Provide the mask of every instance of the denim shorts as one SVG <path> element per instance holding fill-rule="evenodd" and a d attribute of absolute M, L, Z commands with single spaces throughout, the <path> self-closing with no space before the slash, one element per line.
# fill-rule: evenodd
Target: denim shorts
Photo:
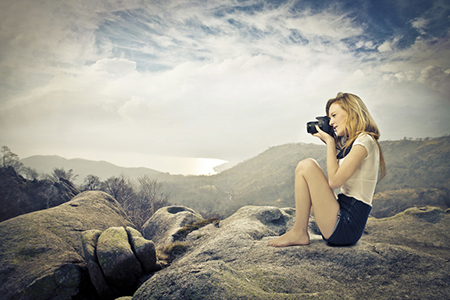
<path fill-rule="evenodd" d="M 334 231 L 328 239 L 322 238 L 330 245 L 342 246 L 355 244 L 361 238 L 372 207 L 367 204 L 352 197 L 349 197 L 343 194 L 338 194 L 338 202 L 340 207 Z"/>

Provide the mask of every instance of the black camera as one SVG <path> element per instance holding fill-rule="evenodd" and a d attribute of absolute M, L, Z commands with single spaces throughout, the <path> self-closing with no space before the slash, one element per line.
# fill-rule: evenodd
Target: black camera
<path fill-rule="evenodd" d="M 307 132 L 311 134 L 313 134 L 317 133 L 315 126 L 316 125 L 323 131 L 327 133 L 332 136 L 334 136 L 334 132 L 333 127 L 329 126 L 330 118 L 326 116 L 320 116 L 315 118 L 319 121 L 312 121 L 307 123 Z"/>

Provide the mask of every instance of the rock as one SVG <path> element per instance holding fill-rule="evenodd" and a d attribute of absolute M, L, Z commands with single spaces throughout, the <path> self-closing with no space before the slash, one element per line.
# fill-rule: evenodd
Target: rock
<path fill-rule="evenodd" d="M 345 247 L 329 247 L 319 235 L 310 230 L 311 242 L 309 246 L 274 248 L 266 245 L 273 237 L 283 233 L 293 225 L 292 209 L 280 209 L 272 207 L 243 207 L 231 217 L 220 222 L 219 228 L 209 225 L 188 234 L 187 239 L 191 245 L 183 256 L 172 262 L 170 266 L 156 273 L 141 286 L 133 296 L 133 300 L 154 299 L 307 299 L 312 298 L 343 299 L 450 299 L 450 269 L 448 255 L 450 251 L 447 245 L 449 238 L 450 215 L 431 209 L 406 212 L 386 220 L 369 219 L 367 232 L 356 245 Z M 387 237 L 394 231 L 399 231 L 394 237 L 402 236 L 401 230 L 411 225 L 413 221 L 418 223 L 412 229 L 422 228 L 424 235 L 434 234 L 430 240 L 442 245 L 441 252 L 428 253 L 423 250 L 425 246 L 417 247 L 417 241 L 425 238 L 421 233 L 419 239 L 409 232 L 396 244 Z M 429 216 L 421 216 L 426 212 Z M 312 230 L 316 226 L 311 224 Z"/>
<path fill-rule="evenodd" d="M 393 245 L 410 247 L 421 252 L 440 257 L 450 261 L 450 216 L 441 209 L 434 207 L 425 207 L 419 208 L 413 207 L 402 212 L 393 217 L 380 219 L 369 218 L 366 228 L 367 234 L 363 236 L 365 241 L 373 243 L 381 243 Z"/>
<path fill-rule="evenodd" d="M 88 268 L 90 279 L 96 290 L 101 299 L 116 299 L 121 294 L 109 285 L 98 262 L 96 250 L 98 239 L 101 233 L 101 230 L 90 230 L 82 232 L 82 242 L 83 246 L 84 258 Z"/>
<path fill-rule="evenodd" d="M 186 225 L 203 219 L 200 215 L 191 209 L 183 206 L 171 206 L 167 207 L 164 207 L 156 211 L 155 214 L 142 226 L 143 237 L 148 240 L 152 240 L 156 244 L 163 244 L 172 243 L 174 240 L 173 236 L 176 234 L 179 229 Z"/>
<path fill-rule="evenodd" d="M 100 266 L 108 282 L 109 282 L 119 290 L 124 291 L 132 290 L 136 282 L 143 273 L 141 266 L 132 249 L 128 239 L 128 235 L 124 227 L 111 227 L 102 232 L 98 239 L 97 246 L 97 257 Z"/>
<path fill-rule="evenodd" d="M 87 272 L 87 265 L 83 258 L 83 250 L 80 232 L 92 229 L 104 230 L 112 226 L 131 226 L 124 212 L 113 198 L 102 192 L 85 192 L 78 195 L 70 201 L 50 209 L 30 213 L 13 218 L 0 223 L 0 293 L 3 299 L 71 299 L 91 292 Z"/>
<path fill-rule="evenodd" d="M 146 240 L 141 234 L 140 232 L 133 228 L 127 226 L 126 230 L 128 234 L 130 243 L 133 251 L 141 265 L 142 268 L 145 273 L 150 273 L 156 271 L 160 269 L 159 265 L 157 263 L 156 252 L 154 243 L 150 240 Z"/>
<path fill-rule="evenodd" d="M 101 299 L 112 300 L 120 296 L 131 295 L 135 290 L 136 285 L 144 281 L 150 273 L 160 269 L 157 261 L 155 247 L 152 241 L 144 239 L 140 233 L 133 228 L 129 227 L 111 227 L 102 232 L 98 230 L 90 230 L 82 232 L 82 240 L 85 260 L 87 264 L 91 281 L 95 288 Z M 142 277 L 144 271 L 146 276 Z"/>

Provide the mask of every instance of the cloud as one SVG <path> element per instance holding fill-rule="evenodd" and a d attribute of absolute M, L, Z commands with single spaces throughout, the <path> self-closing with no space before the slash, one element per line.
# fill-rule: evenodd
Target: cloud
<path fill-rule="evenodd" d="M 403 28 L 395 28 L 392 34 L 374 35 L 372 25 L 377 20 L 365 20 L 364 6 L 346 7 L 331 1 L 299 7 L 299 3 L 291 1 L 275 4 L 264 1 L 173 1 L 142 3 L 138 1 L 93 1 L 83 4 L 76 0 L 57 5 L 52 1 L 44 1 L 42 5 L 22 0 L 13 3 L 1 16 L 0 49 L 0 85 L 5 92 L 0 95 L 0 133 L 6 144 L 12 149 L 14 141 L 21 140 L 20 145 L 42 150 L 44 143 L 50 149 L 71 149 L 73 153 L 87 149 L 97 153 L 108 152 L 111 157 L 120 157 L 122 153 L 135 153 L 181 157 L 198 157 L 217 158 L 237 162 L 259 153 L 270 146 L 296 141 L 317 142 L 304 132 L 305 123 L 324 112 L 324 103 L 340 91 L 352 92 L 361 96 L 389 133 L 383 137 L 428 136 L 430 128 L 398 116 L 398 110 L 415 108 L 412 115 L 424 109 L 424 98 L 442 113 L 449 112 L 448 101 L 449 37 L 433 29 L 437 21 L 432 19 L 429 11 L 409 17 Z M 398 122 L 407 126 L 391 130 L 392 123 Z M 432 134 L 444 134 L 446 126 L 440 126 L 440 131 Z M 405 37 L 409 37 L 411 44 L 405 43 Z M 435 119 L 431 113 L 426 118 Z"/>
<path fill-rule="evenodd" d="M 425 33 L 426 35 L 426 30 L 428 23 L 429 25 L 429 20 L 426 19 L 422 17 L 421 17 L 414 19 L 411 23 L 412 27 L 418 30 L 420 34 L 424 35 Z"/>
<path fill-rule="evenodd" d="M 92 67 L 94 71 L 99 72 L 103 72 L 110 76 L 119 77 L 127 75 L 136 72 L 136 62 L 125 59 L 113 58 L 111 59 L 102 59 L 97 61 Z"/>
<path fill-rule="evenodd" d="M 395 38 L 386 41 L 378 47 L 378 51 L 383 52 L 390 52 L 394 51 L 394 50 L 397 46 L 400 39 L 399 37 L 395 37 Z"/>
<path fill-rule="evenodd" d="M 450 69 L 445 70 L 441 67 L 435 66 L 428 66 L 422 70 L 418 81 L 431 88 L 436 89 L 448 94 L 450 91 Z"/>
<path fill-rule="evenodd" d="M 337 40 L 339 40 L 360 35 L 363 33 L 363 29 L 358 25 L 354 23 L 352 19 L 345 14 L 337 15 L 336 12 L 328 11 L 314 14 L 311 12 L 304 13 L 299 16 L 296 16 L 287 20 L 287 25 L 289 28 L 298 30 L 300 33 L 304 34 L 308 37 L 325 37 Z"/>

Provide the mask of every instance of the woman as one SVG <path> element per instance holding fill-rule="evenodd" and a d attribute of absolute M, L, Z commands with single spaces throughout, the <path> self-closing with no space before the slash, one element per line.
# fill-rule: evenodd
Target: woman
<path fill-rule="evenodd" d="M 296 212 L 295 223 L 292 229 L 283 235 L 269 242 L 270 246 L 278 247 L 309 244 L 308 224 L 311 207 L 313 208 L 315 219 L 325 241 L 333 245 L 350 245 L 356 243 L 361 237 L 371 209 L 373 195 L 378 176 L 379 165 L 381 165 L 381 179 L 384 175 L 385 171 L 384 161 L 378 141 L 380 134 L 377 126 L 364 103 L 358 96 L 348 93 L 339 93 L 336 98 L 330 99 L 326 106 L 326 113 L 335 132 L 336 138 L 329 135 L 316 126 L 317 132 L 314 136 L 320 138 L 327 146 L 327 168 L 328 178 L 314 159 L 307 159 L 300 162 L 295 171 L 295 194 Z M 341 187 L 341 194 L 336 198 L 333 190 Z M 342 150 L 337 157 L 336 149 Z"/>

